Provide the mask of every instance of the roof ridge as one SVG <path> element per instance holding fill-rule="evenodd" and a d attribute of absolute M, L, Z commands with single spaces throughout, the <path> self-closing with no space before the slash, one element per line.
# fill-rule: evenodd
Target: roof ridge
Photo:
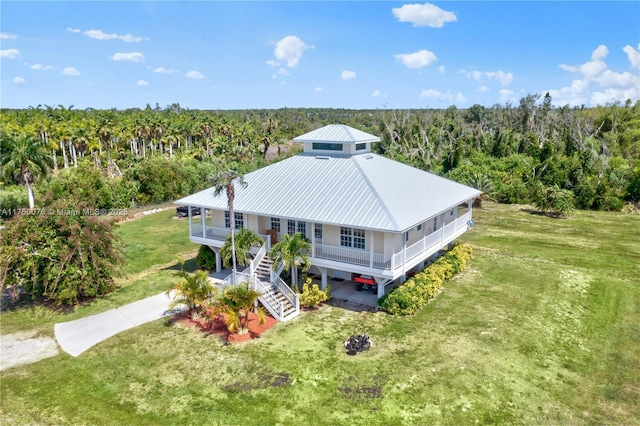
<path fill-rule="evenodd" d="M 373 185 L 368 177 L 357 160 L 357 158 L 363 157 L 363 155 L 355 155 L 349 158 L 353 161 L 361 175 L 371 190 L 374 196 L 379 202 L 387 216 L 398 232 L 400 231 L 400 227 L 394 218 L 392 214 L 380 196 L 374 185 Z M 367 155 L 377 155 L 372 153 L 367 153 Z"/>

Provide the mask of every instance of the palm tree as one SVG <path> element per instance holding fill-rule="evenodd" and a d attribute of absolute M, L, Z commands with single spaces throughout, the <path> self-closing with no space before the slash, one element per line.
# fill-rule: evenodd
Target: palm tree
<path fill-rule="evenodd" d="M 224 169 L 214 173 L 209 176 L 209 183 L 213 185 L 214 193 L 216 196 L 220 195 L 223 191 L 226 193 L 229 216 L 231 238 L 232 260 L 232 266 L 233 278 L 235 281 L 236 267 L 236 255 L 235 250 L 236 246 L 235 241 L 235 214 L 234 210 L 235 188 L 236 183 L 246 188 L 247 183 L 243 180 L 243 175 L 236 171 L 230 168 L 228 169 Z"/>
<path fill-rule="evenodd" d="M 249 287 L 249 283 L 242 283 L 242 284 L 228 288 L 219 299 L 220 306 L 222 304 L 222 309 L 227 316 L 225 320 L 229 332 L 234 333 L 245 334 L 248 332 L 249 314 L 256 303 L 261 294 L 255 290 Z M 258 317 L 259 324 L 263 324 L 265 320 L 265 314 L 263 309 L 259 308 L 256 313 Z"/>
<path fill-rule="evenodd" d="M 242 227 L 238 232 L 234 239 L 236 260 L 239 265 L 246 266 L 248 262 L 250 249 L 255 246 L 260 247 L 264 242 L 263 238 L 253 231 Z M 221 255 L 225 267 L 229 267 L 233 257 L 232 242 L 232 238 L 233 234 L 228 234 L 225 243 L 221 249 Z"/>
<path fill-rule="evenodd" d="M 45 175 L 51 164 L 51 159 L 46 152 L 46 146 L 43 139 L 23 133 L 20 137 L 15 137 L 4 135 L 0 138 L 0 164 L 6 179 L 11 179 L 18 175 L 20 180 L 26 185 L 28 193 L 30 209 L 34 209 L 35 202 L 32 184 L 33 184 L 39 175 Z"/>
<path fill-rule="evenodd" d="M 192 317 L 195 314 L 198 308 L 204 306 L 209 299 L 216 294 L 217 288 L 213 286 L 209 278 L 207 271 L 201 270 L 197 270 L 194 274 L 183 271 L 181 271 L 174 274 L 181 279 L 173 284 L 166 294 L 173 297 L 171 308 L 172 309 L 179 305 L 186 305 Z"/>
<path fill-rule="evenodd" d="M 311 251 L 311 244 L 305 239 L 301 233 L 297 233 L 293 235 L 286 234 L 282 236 L 281 240 L 272 247 L 268 255 L 274 259 L 274 268 L 282 261 L 286 271 L 292 270 L 292 285 L 297 287 L 297 270 L 298 266 L 303 265 L 303 271 L 309 270 L 310 264 L 308 255 Z"/>

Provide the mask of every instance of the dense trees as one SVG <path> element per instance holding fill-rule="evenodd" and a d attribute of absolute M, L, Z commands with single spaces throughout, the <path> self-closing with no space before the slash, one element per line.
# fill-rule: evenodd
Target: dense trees
<path fill-rule="evenodd" d="M 291 151 L 290 139 L 325 124 L 343 123 L 380 136 L 383 140 L 372 148 L 379 153 L 422 169 L 473 185 L 481 183 L 488 196 L 502 202 L 532 203 L 540 184 L 547 188 L 555 186 L 573 192 L 575 207 L 590 209 L 620 209 L 626 201 L 638 201 L 634 172 L 640 161 L 640 102 L 614 103 L 593 108 L 552 107 L 551 96 L 526 95 L 518 103 L 492 106 L 473 105 L 465 110 L 452 107 L 442 110 L 353 110 L 324 108 L 226 111 L 187 110 L 178 104 L 125 110 L 76 110 L 71 107 L 38 106 L 24 110 L 1 110 L 0 123 L 3 136 L 39 138 L 55 174 L 42 182 L 45 187 L 62 175 L 54 170 L 94 167 L 103 177 L 105 186 L 118 193 L 116 203 L 142 204 L 166 201 L 203 188 L 207 183 L 202 179 L 214 170 L 213 161 L 223 165 L 235 161 L 244 172 L 260 167 L 283 151 Z M 7 185 L 16 183 L 16 175 L 5 175 Z"/>

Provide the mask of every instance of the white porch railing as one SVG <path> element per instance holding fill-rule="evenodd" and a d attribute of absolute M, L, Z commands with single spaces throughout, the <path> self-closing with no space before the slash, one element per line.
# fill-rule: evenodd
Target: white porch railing
<path fill-rule="evenodd" d="M 406 247 L 404 251 L 402 250 L 386 258 L 383 254 L 341 247 L 332 246 L 321 244 L 314 244 L 314 257 L 378 269 L 387 270 L 393 270 L 404 263 L 433 250 L 434 246 L 444 246 L 455 232 L 468 226 L 470 215 L 470 211 L 452 221 L 434 232 L 421 238 L 417 241 Z"/>
<path fill-rule="evenodd" d="M 384 254 L 378 253 L 372 253 L 368 251 L 354 249 L 321 244 L 315 244 L 313 256 L 318 258 L 336 261 L 344 263 L 349 263 L 361 266 L 383 269 L 386 267 L 386 262 L 384 258 Z"/>
<path fill-rule="evenodd" d="M 225 228 L 220 228 L 209 226 L 205 226 L 204 228 L 199 224 L 193 224 L 191 231 L 191 237 L 208 238 L 218 240 L 225 240 L 227 235 L 229 234 L 229 229 Z"/>

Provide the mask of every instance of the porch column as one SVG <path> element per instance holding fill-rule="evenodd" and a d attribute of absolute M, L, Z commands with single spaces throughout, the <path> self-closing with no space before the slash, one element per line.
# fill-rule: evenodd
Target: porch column
<path fill-rule="evenodd" d="M 216 272 L 220 272 L 222 269 L 222 265 L 221 258 L 220 249 L 212 246 L 209 246 L 212 251 L 214 252 L 216 261 Z"/>
<path fill-rule="evenodd" d="M 406 271 L 406 247 L 407 239 L 405 234 L 404 231 L 401 235 L 403 241 L 402 256 L 403 257 L 402 264 L 402 272 L 403 276 L 405 275 Z"/>
<path fill-rule="evenodd" d="M 384 296 L 385 292 L 385 283 L 379 283 L 377 279 L 376 280 L 378 286 L 377 295 L 377 297 L 378 299 Z"/>
<path fill-rule="evenodd" d="M 316 223 L 312 223 L 311 236 L 311 242 L 312 248 L 311 257 L 315 257 L 315 231 Z"/>
<path fill-rule="evenodd" d="M 392 253 L 391 254 L 391 270 L 394 271 L 395 269 L 395 264 L 396 242 L 395 235 L 393 234 L 389 234 L 392 240 L 391 249 Z"/>
<path fill-rule="evenodd" d="M 206 220 L 205 209 L 201 207 L 200 208 L 201 223 L 202 225 L 203 238 L 206 238 Z"/>
<path fill-rule="evenodd" d="M 375 245 L 374 234 L 375 236 L 374 231 L 369 231 L 370 235 L 370 268 L 373 268 L 374 256 L 374 249 Z"/>
<path fill-rule="evenodd" d="M 321 274 L 321 290 L 325 290 L 327 286 L 327 268 L 325 267 L 316 267 L 320 270 Z"/>
<path fill-rule="evenodd" d="M 190 206 L 188 206 L 188 212 L 189 230 L 189 235 L 191 236 L 193 235 L 192 226 L 192 215 Z"/>
<path fill-rule="evenodd" d="M 472 218 L 472 214 L 473 200 L 469 200 L 467 201 L 467 205 L 469 216 L 469 220 L 470 222 Z"/>

